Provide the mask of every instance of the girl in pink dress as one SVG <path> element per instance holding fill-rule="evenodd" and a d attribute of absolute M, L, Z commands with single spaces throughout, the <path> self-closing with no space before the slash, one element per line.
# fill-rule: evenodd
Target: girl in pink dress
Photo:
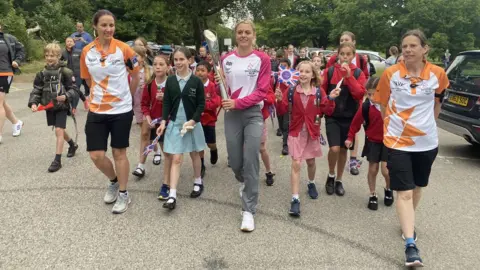
<path fill-rule="evenodd" d="M 280 91 L 276 90 L 277 106 L 277 110 L 284 113 L 288 111 L 290 116 L 290 121 L 288 141 L 289 152 L 292 158 L 291 176 L 292 198 L 289 214 L 296 217 L 300 216 L 300 202 L 299 198 L 300 180 L 300 169 L 302 161 L 306 161 L 308 168 L 308 174 L 309 180 L 307 186 L 309 195 L 312 199 L 316 199 L 318 195 L 314 181 L 316 168 L 315 158 L 322 156 L 320 140 L 320 119 L 323 114 L 331 114 L 336 106 L 334 100 L 339 94 L 339 89 L 333 90 L 328 97 L 324 90 L 320 88 L 321 82 L 321 78 L 315 70 L 314 64 L 309 61 L 303 61 L 297 66 L 300 73 L 298 85 L 292 87 L 283 93 Z"/>

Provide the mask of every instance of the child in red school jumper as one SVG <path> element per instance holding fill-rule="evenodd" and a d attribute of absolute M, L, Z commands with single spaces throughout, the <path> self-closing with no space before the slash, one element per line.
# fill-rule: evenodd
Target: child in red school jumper
<path fill-rule="evenodd" d="M 163 103 L 163 97 L 165 89 L 165 84 L 168 74 L 169 67 L 167 58 L 158 54 L 153 61 L 153 73 L 152 77 L 146 84 L 143 92 L 141 106 L 145 121 L 143 121 L 141 137 L 140 158 L 139 164 L 133 173 L 134 175 L 139 176 L 145 175 L 144 164 L 146 160 L 146 157 L 143 153 L 144 149 L 150 142 L 156 138 L 156 129 L 160 124 L 152 125 L 152 121 L 162 117 Z M 164 200 L 168 198 L 169 188 L 170 170 L 164 170 L 164 181 L 160 189 L 158 197 L 159 199 Z M 160 147 L 156 146 L 153 162 L 155 166 L 161 163 L 161 147 L 163 150 L 163 140 L 164 136 L 162 135 L 159 140 Z M 168 160 L 166 160 L 164 166 L 169 168 Z"/>
<path fill-rule="evenodd" d="M 266 120 L 270 117 L 273 110 L 274 110 L 275 98 L 276 100 L 275 94 L 272 87 L 271 86 L 264 101 L 264 105 L 262 109 L 262 113 L 264 122 L 261 141 L 260 151 L 261 157 L 265 167 L 266 175 L 266 182 L 267 186 L 272 186 L 274 183 L 274 178 L 275 174 L 272 172 L 271 167 L 270 158 L 267 149 L 266 145 L 268 133 L 267 130 L 267 124 Z"/>
<path fill-rule="evenodd" d="M 338 51 L 338 56 L 340 62 L 331 67 L 324 72 L 324 79 L 322 87 L 328 94 L 337 87 L 335 86 L 342 81 L 340 86 L 341 90 L 339 97 L 335 101 L 336 105 L 333 114 L 325 116 L 325 124 L 328 143 L 330 148 L 328 154 L 329 172 L 325 187 L 328 195 L 336 194 L 342 197 L 345 193 L 342 181 L 342 178 L 347 160 L 347 149 L 345 145 L 350 127 L 352 121 L 363 99 L 366 92 L 365 87 L 366 81 L 364 73 L 352 63 L 356 50 L 354 44 L 349 42 L 345 42 L 340 45 Z M 352 151 L 353 147 L 348 149 Z M 335 175 L 335 168 L 337 170 Z"/>
<path fill-rule="evenodd" d="M 292 198 L 289 213 L 292 216 L 300 216 L 300 201 L 299 197 L 300 175 L 301 162 L 306 161 L 308 168 L 308 176 L 307 187 L 309 196 L 313 199 L 318 198 L 318 192 L 314 183 L 316 168 L 315 158 L 322 156 L 320 140 L 320 135 L 321 115 L 334 113 L 335 105 L 335 98 L 340 94 L 340 89 L 333 89 L 328 96 L 321 87 L 321 78 L 315 70 L 314 64 L 309 61 L 304 61 L 297 66 L 300 73 L 299 84 L 290 88 L 286 93 L 282 93 L 278 88 L 276 92 L 277 104 L 277 109 L 284 113 L 288 110 L 291 118 L 289 128 L 288 144 L 292 160 L 291 175 Z"/>
<path fill-rule="evenodd" d="M 383 143 L 384 134 L 383 125 L 383 121 L 380 110 L 379 105 L 375 104 L 370 100 L 374 94 L 380 78 L 371 77 L 368 81 L 366 87 L 368 91 L 368 97 L 358 110 L 351 124 L 347 140 L 345 141 L 345 145 L 348 149 L 352 146 L 355 136 L 363 124 L 365 131 L 365 144 L 362 153 L 362 157 L 366 156 L 369 163 L 368 180 L 370 194 L 368 208 L 372 210 L 378 210 L 378 200 L 376 192 L 376 180 L 379 170 L 379 165 L 381 162 L 381 171 L 386 183 L 384 202 L 385 206 L 391 206 L 394 202 L 392 190 L 390 188 L 390 180 L 387 167 L 388 150 Z"/>
<path fill-rule="evenodd" d="M 221 104 L 221 99 L 217 92 L 217 87 L 214 80 L 213 81 L 209 79 L 209 75 L 213 67 L 206 61 L 202 61 L 197 64 L 196 69 L 195 75 L 201 79 L 204 85 L 205 97 L 205 108 L 200 120 L 202 125 L 206 143 L 210 150 L 210 161 L 212 165 L 216 164 L 218 160 L 218 154 L 216 142 L 216 132 L 215 127 L 217 119 L 217 111 Z M 200 151 L 201 163 L 201 176 L 203 180 L 205 174 L 206 168 L 204 164 L 204 151 Z"/>
<path fill-rule="evenodd" d="M 289 152 L 287 140 L 288 138 L 288 130 L 289 120 L 288 111 L 280 113 L 277 108 L 277 115 L 279 127 L 277 131 L 277 136 L 282 136 L 282 142 L 283 140 L 282 149 L 282 155 L 288 155 Z M 273 88 L 275 91 L 279 89 L 283 93 L 287 93 L 289 86 L 285 83 L 280 83 L 278 78 L 279 74 L 275 80 Z M 290 60 L 285 58 L 279 61 L 279 67 L 281 66 L 287 69 L 291 68 Z M 280 67 L 279 70 L 280 72 Z"/>

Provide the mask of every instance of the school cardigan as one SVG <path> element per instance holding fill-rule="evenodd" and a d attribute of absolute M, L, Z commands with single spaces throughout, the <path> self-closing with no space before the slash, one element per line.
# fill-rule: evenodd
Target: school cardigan
<path fill-rule="evenodd" d="M 157 118 L 162 117 L 163 109 L 163 101 L 157 100 L 156 96 L 158 92 L 164 92 L 166 87 L 162 87 L 159 91 L 155 80 L 154 80 L 149 84 L 145 84 L 142 94 L 141 104 L 141 108 L 143 115 L 150 116 L 153 120 Z M 150 85 L 150 91 L 148 90 Z"/>
<path fill-rule="evenodd" d="M 371 103 L 369 109 L 369 123 L 367 129 L 365 133 L 369 141 L 377 143 L 382 143 L 384 138 L 384 132 L 383 128 L 384 124 L 380 111 L 369 101 L 367 101 Z M 365 120 L 363 116 L 362 107 L 361 105 L 351 123 L 348 135 L 348 140 L 353 141 L 355 135 L 360 129 Z"/>
<path fill-rule="evenodd" d="M 172 75 L 167 78 L 165 88 L 163 103 L 163 111 L 162 115 L 164 120 L 170 120 L 175 121 L 181 98 L 182 99 L 186 116 L 188 120 L 193 120 L 197 123 L 200 122 L 201 116 L 204 110 L 205 105 L 204 86 L 201 80 L 192 74 L 190 74 L 187 82 L 182 92 L 176 75 Z"/>
<path fill-rule="evenodd" d="M 215 126 L 217 121 L 217 111 L 221 104 L 221 97 L 217 93 L 217 87 L 213 81 L 207 80 L 206 86 L 204 83 L 205 101 L 205 109 L 201 117 L 201 122 L 203 126 Z"/>

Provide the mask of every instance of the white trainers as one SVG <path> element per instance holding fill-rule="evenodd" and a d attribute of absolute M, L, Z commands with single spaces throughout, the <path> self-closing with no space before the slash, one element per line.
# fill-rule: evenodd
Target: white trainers
<path fill-rule="evenodd" d="M 15 137 L 20 136 L 22 128 L 23 128 L 24 123 L 20 120 L 19 119 L 17 123 L 12 125 L 12 130 L 13 130 L 12 134 L 14 138 Z"/>
<path fill-rule="evenodd" d="M 112 209 L 112 213 L 116 214 L 120 214 L 125 212 L 128 208 L 128 206 L 131 202 L 131 199 L 128 193 L 128 192 L 124 193 L 120 193 L 117 198 L 116 202 Z"/>
<path fill-rule="evenodd" d="M 241 231 L 246 232 L 251 232 L 255 229 L 254 222 L 254 218 L 252 214 L 253 213 L 248 212 L 244 211 L 246 212 L 243 212 L 243 218 L 241 226 Z"/>
<path fill-rule="evenodd" d="M 118 182 L 114 183 L 109 183 L 107 191 L 104 197 L 104 202 L 108 204 L 114 203 L 117 199 L 119 191 L 119 183 Z"/>

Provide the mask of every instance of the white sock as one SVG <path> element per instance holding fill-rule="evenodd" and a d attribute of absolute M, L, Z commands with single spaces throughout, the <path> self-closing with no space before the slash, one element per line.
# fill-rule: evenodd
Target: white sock
<path fill-rule="evenodd" d="M 157 155 L 161 155 L 161 152 L 160 147 L 156 152 Z"/>
<path fill-rule="evenodd" d="M 341 179 L 337 179 L 334 181 L 338 182 L 342 182 L 342 180 Z"/>
<path fill-rule="evenodd" d="M 174 189 L 170 189 L 169 197 L 175 198 L 176 200 L 177 196 L 176 191 L 178 190 Z"/>
<path fill-rule="evenodd" d="M 329 172 L 328 177 L 330 177 L 335 178 L 335 174 L 330 174 Z"/>
<path fill-rule="evenodd" d="M 308 179 L 307 184 L 311 184 L 315 182 L 314 178 L 313 180 L 309 180 Z"/>
<path fill-rule="evenodd" d="M 200 178 L 196 178 L 194 181 L 194 184 L 197 184 L 202 185 L 203 183 L 203 181 L 201 177 L 198 177 Z"/>
<path fill-rule="evenodd" d="M 137 169 L 138 168 L 144 169 L 144 165 L 146 165 L 144 163 L 140 163 L 137 165 Z"/>
<path fill-rule="evenodd" d="M 299 194 L 292 194 L 292 200 L 296 199 L 299 200 Z"/>

